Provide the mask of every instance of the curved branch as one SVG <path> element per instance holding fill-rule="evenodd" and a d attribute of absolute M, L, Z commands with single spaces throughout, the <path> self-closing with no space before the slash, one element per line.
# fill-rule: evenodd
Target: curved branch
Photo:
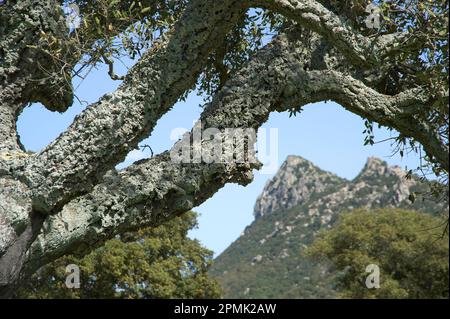
<path fill-rule="evenodd" d="M 63 37 L 66 30 L 65 21 L 62 9 L 57 9 L 60 3 L 56 0 L 24 0 L 22 1 L 6 1 L 1 7 L 0 22 L 1 26 L 0 31 L 0 99 L 13 98 L 20 102 L 20 113 L 25 105 L 30 102 L 41 102 L 51 111 L 65 111 L 72 103 L 72 87 L 61 67 L 51 63 L 50 58 L 47 53 L 36 48 L 40 40 L 42 32 L 48 33 L 58 37 Z"/>
<path fill-rule="evenodd" d="M 72 103 L 72 88 L 62 75 L 60 69 L 48 62 L 48 55 L 34 48 L 39 41 L 40 33 L 45 31 L 60 36 L 65 30 L 64 18 L 59 10 L 55 10 L 57 0 L 25 0 L 21 1 L 7 1 L 0 6 L 0 134 L 0 152 L 10 151 L 22 153 L 24 148 L 20 141 L 16 131 L 17 118 L 27 103 L 34 101 L 45 103 L 49 110 L 63 111 Z M 40 65 L 46 65 L 45 71 Z M 51 78 L 47 75 L 51 73 Z"/>
<path fill-rule="evenodd" d="M 24 149 L 19 139 L 16 128 L 16 121 L 18 114 L 22 107 L 22 103 L 15 101 L 2 100 L 0 103 L 0 135 L 1 139 L 0 144 L 0 160 L 3 153 L 10 151 L 21 151 Z M 2 96 L 2 92 L 0 92 L 0 97 Z"/>
<path fill-rule="evenodd" d="M 440 138 L 430 125 L 421 120 L 417 119 L 415 116 L 421 109 L 426 108 L 430 101 L 430 93 L 419 88 L 409 90 L 393 96 L 381 94 L 360 81 L 349 76 L 335 71 L 327 70 L 325 71 L 311 71 L 301 75 L 302 79 L 302 83 L 307 83 L 307 90 L 311 96 L 315 96 L 315 101 L 328 100 L 333 100 L 341 105 L 351 112 L 378 123 L 389 127 L 394 128 L 404 135 L 415 139 L 422 145 L 429 155 L 432 155 L 448 172 L 449 166 L 449 151 L 448 147 Z M 306 89 L 303 87 L 298 89 L 302 92 Z"/>
<path fill-rule="evenodd" d="M 330 44 L 334 46 L 354 65 L 361 67 L 366 67 L 375 66 L 380 63 L 382 57 L 388 55 L 392 50 L 396 51 L 406 43 L 407 35 L 403 33 L 390 34 L 377 37 L 372 40 L 361 34 L 337 15 L 328 9 L 319 2 L 314 0 L 249 0 L 252 6 L 269 9 L 295 21 L 301 25 L 323 36 Z M 413 44 L 417 45 L 417 41 Z"/>

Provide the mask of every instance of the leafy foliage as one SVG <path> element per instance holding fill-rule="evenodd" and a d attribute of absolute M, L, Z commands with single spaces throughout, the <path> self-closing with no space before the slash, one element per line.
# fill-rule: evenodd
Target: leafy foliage
<path fill-rule="evenodd" d="M 449 2 L 444 0 L 434 1 L 426 1 L 415 0 L 411 1 L 378 1 L 382 12 L 383 22 L 380 34 L 389 34 L 399 32 L 407 32 L 407 37 L 392 54 L 382 57 L 383 63 L 391 69 L 386 87 L 392 87 L 385 92 L 393 93 L 420 86 L 426 88 L 430 93 L 430 104 L 425 108 L 418 109 L 415 118 L 429 125 L 440 139 L 444 145 L 449 146 L 449 107 L 448 103 L 449 71 L 449 47 L 448 38 L 449 22 L 448 18 L 449 10 Z M 415 141 L 400 135 L 397 140 L 397 150 L 403 152 L 412 151 L 417 153 L 425 160 L 417 170 L 425 175 L 434 175 L 440 178 L 441 182 L 448 185 L 448 173 L 438 164 L 430 154 L 422 154 L 422 151 Z M 435 195 L 441 195 L 444 190 L 436 190 Z"/>
<path fill-rule="evenodd" d="M 308 250 L 309 255 L 329 258 L 342 273 L 337 279 L 337 286 L 342 297 L 349 298 L 448 298 L 449 294 L 448 286 L 449 272 L 449 252 L 448 233 L 443 231 L 442 220 L 431 216 L 412 211 L 397 209 L 381 209 L 370 211 L 362 209 L 342 214 L 336 226 L 329 230 L 323 231 Z M 368 289 L 364 283 L 368 275 L 365 271 L 366 267 L 371 264 L 379 265 L 381 274 L 380 289 Z"/>
<path fill-rule="evenodd" d="M 202 247 L 198 242 L 187 237 L 188 231 L 196 226 L 196 213 L 188 212 L 159 227 L 143 229 L 137 232 L 127 233 L 109 241 L 102 247 L 98 248 L 82 258 L 71 256 L 62 257 L 51 264 L 43 267 L 32 278 L 15 296 L 23 298 L 218 298 L 222 295 L 220 288 L 216 281 L 211 279 L 207 275 L 207 271 L 212 261 L 212 252 Z M 65 272 L 66 266 L 74 263 L 80 267 L 81 277 L 80 289 L 68 289 L 65 284 L 67 273 Z"/>
<path fill-rule="evenodd" d="M 60 61 L 69 65 L 73 70 L 74 75 L 81 76 L 99 63 L 104 63 L 110 66 L 110 74 L 113 79 L 121 79 L 116 77 L 112 69 L 115 61 L 128 57 L 133 59 L 139 56 L 150 47 L 157 37 L 165 33 L 180 16 L 187 2 L 183 0 L 174 0 L 158 1 L 157 6 L 155 1 L 139 1 L 135 0 L 121 1 L 115 0 L 77 1 L 69 0 L 64 2 L 63 6 L 76 5 L 79 9 L 81 23 L 79 27 L 69 31 L 66 37 L 61 39 L 50 38 L 43 33 L 43 40 L 52 44 L 50 54 Z M 76 56 L 82 60 L 70 61 L 59 54 L 70 49 L 72 57 L 75 50 Z M 77 62 L 77 69 L 73 64 Z"/>

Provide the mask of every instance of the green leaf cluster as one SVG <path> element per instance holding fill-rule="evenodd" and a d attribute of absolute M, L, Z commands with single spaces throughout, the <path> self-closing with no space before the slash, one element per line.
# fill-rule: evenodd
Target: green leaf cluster
<path fill-rule="evenodd" d="M 449 294 L 449 242 L 448 233 L 441 219 L 428 215 L 413 211 L 386 208 L 371 211 L 362 209 L 342 214 L 337 223 L 332 229 L 323 231 L 308 250 L 309 255 L 321 259 L 330 260 L 341 274 L 336 280 L 340 296 L 346 298 L 448 298 Z M 380 288 L 368 289 L 365 283 L 368 275 L 365 268 L 371 264 L 379 265 L 380 271 Z"/>

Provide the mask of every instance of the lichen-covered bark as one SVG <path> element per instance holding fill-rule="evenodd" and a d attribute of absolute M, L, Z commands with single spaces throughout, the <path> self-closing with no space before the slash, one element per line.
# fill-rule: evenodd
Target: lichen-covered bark
<path fill-rule="evenodd" d="M 16 132 L 16 119 L 18 115 L 18 110 L 20 109 L 20 105 L 12 106 L 14 102 L 9 102 L 6 100 L 0 101 L 0 136 L 2 136 L 3 141 L 0 147 L 0 152 L 13 151 L 17 151 L 22 149 L 21 144 Z"/>
<path fill-rule="evenodd" d="M 184 15 L 169 34 L 165 35 L 150 51 L 146 53 L 130 71 L 122 85 L 114 93 L 106 95 L 77 117 L 72 126 L 47 148 L 30 160 L 23 173 L 34 193 L 32 206 L 39 211 L 49 213 L 60 208 L 73 197 L 88 191 L 101 179 L 105 172 L 123 160 L 128 152 L 137 147 L 138 142 L 149 134 L 160 117 L 168 111 L 184 92 L 192 87 L 212 48 L 222 39 L 243 12 L 241 1 L 235 0 L 214 1 L 194 0 L 188 7 Z"/>
<path fill-rule="evenodd" d="M 272 10 L 281 14 L 297 22 L 301 25 L 320 34 L 331 44 L 341 52 L 355 65 L 362 67 L 371 67 L 379 65 L 380 60 L 391 51 L 396 49 L 400 41 L 405 40 L 402 34 L 392 34 L 376 37 L 372 40 L 359 33 L 350 26 L 345 20 L 329 10 L 318 1 L 312 0 L 249 0 L 252 6 L 260 7 Z"/>
<path fill-rule="evenodd" d="M 58 37 L 67 32 L 64 16 L 57 0 L 25 0 L 23 1 L 8 1 L 0 7 L 0 104 L 3 109 L 10 107 L 17 113 L 21 112 L 24 105 L 31 102 L 42 102 L 49 110 L 64 111 L 72 104 L 72 92 L 70 80 L 66 78 L 64 73 L 53 64 L 48 54 L 35 48 L 39 42 L 42 32 L 49 33 Z"/>

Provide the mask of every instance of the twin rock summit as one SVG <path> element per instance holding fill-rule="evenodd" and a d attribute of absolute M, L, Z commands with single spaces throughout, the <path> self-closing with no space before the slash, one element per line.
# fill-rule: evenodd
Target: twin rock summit
<path fill-rule="evenodd" d="M 216 260 L 210 272 L 222 284 L 226 298 L 329 298 L 335 296 L 332 284 L 334 276 L 339 275 L 332 271 L 329 265 L 320 264 L 301 253 L 312 243 L 319 230 L 332 227 L 341 212 L 359 208 L 373 208 L 390 207 L 411 209 L 433 214 L 441 212 L 444 208 L 444 204 L 439 204 L 429 200 L 418 200 L 412 203 L 409 194 L 416 192 L 426 192 L 430 186 L 416 177 L 406 178 L 406 172 L 397 166 L 390 166 L 385 162 L 377 158 L 369 158 L 361 172 L 352 180 L 346 180 L 332 173 L 321 170 L 312 163 L 298 156 L 289 156 L 276 174 L 266 185 L 256 202 L 254 210 L 255 220 L 234 243 L 229 246 Z"/>

